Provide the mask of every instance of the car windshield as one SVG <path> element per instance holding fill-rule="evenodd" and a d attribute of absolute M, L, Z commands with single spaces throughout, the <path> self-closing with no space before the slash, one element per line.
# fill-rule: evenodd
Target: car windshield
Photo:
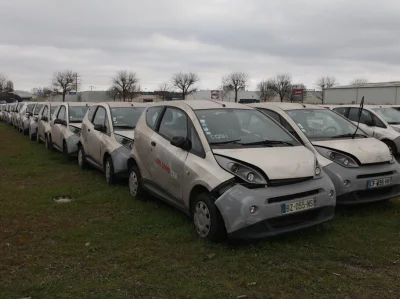
<path fill-rule="evenodd" d="M 388 124 L 393 125 L 400 124 L 400 111 L 397 110 L 392 108 L 373 108 L 372 110 L 374 111 L 385 120 Z"/>
<path fill-rule="evenodd" d="M 327 109 L 300 109 L 298 110 L 290 110 L 286 112 L 292 119 L 306 136 L 311 140 L 320 140 L 343 137 L 344 138 L 351 138 L 356 130 L 356 126 L 345 118 L 332 111 Z M 359 128 L 357 137 L 361 137 L 365 134 Z"/>
<path fill-rule="evenodd" d="M 36 104 L 28 104 L 27 107 L 26 112 L 33 112 L 33 110 Z"/>
<path fill-rule="evenodd" d="M 145 108 L 139 107 L 120 107 L 116 108 L 111 108 L 111 115 L 114 129 L 134 129 L 136 126 L 136 124 L 139 119 Z"/>
<path fill-rule="evenodd" d="M 205 110 L 199 110 L 195 111 L 209 144 L 213 147 L 236 147 L 251 146 L 255 147 L 262 146 L 287 146 L 300 145 L 296 140 L 266 115 L 256 110 L 248 109 L 207 109 Z"/>
<path fill-rule="evenodd" d="M 69 122 L 74 123 L 81 123 L 89 107 L 87 106 L 69 106 Z"/>
<path fill-rule="evenodd" d="M 50 110 L 50 114 L 53 115 L 56 110 L 59 106 L 51 106 Z"/>
<path fill-rule="evenodd" d="M 37 104 L 34 110 L 34 115 L 38 115 L 40 111 L 43 106 L 43 104 Z"/>

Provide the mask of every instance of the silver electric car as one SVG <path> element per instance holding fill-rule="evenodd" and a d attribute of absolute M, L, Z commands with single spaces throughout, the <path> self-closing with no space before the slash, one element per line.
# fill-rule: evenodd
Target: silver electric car
<path fill-rule="evenodd" d="M 356 126 L 344 117 L 330 110 L 314 105 L 291 103 L 258 103 L 249 105 L 267 114 L 285 128 L 303 144 L 315 153 L 323 169 L 334 183 L 338 204 L 355 204 L 392 199 L 400 195 L 400 166 L 396 161 L 386 145 L 377 139 L 370 137 L 360 129 L 356 132 Z"/>
<path fill-rule="evenodd" d="M 36 102 L 27 102 L 22 105 L 17 117 L 18 127 L 19 131 L 23 133 L 24 135 L 28 133 L 29 133 L 29 129 L 31 120 L 31 117 L 33 117 L 33 112 L 37 104 Z"/>
<path fill-rule="evenodd" d="M 84 169 L 86 162 L 101 170 L 105 173 L 107 183 L 113 183 L 117 177 L 126 177 L 128 173 L 127 163 L 134 140 L 134 131 L 136 124 L 142 113 L 148 105 L 141 103 L 113 102 L 109 103 L 99 103 L 91 106 L 82 122 L 82 127 L 80 137 L 78 157 L 78 165 Z"/>
<path fill-rule="evenodd" d="M 255 109 L 241 104 L 198 100 L 157 103 L 146 109 L 137 124 L 135 131 L 135 139 L 128 165 L 130 194 L 135 197 L 142 197 L 145 190 L 168 202 L 192 217 L 199 237 L 217 241 L 227 232 L 231 238 L 260 238 L 297 230 L 327 221 L 334 217 L 336 198 L 333 184 L 327 175 L 322 172 L 315 155 L 269 117 Z"/>
<path fill-rule="evenodd" d="M 54 120 L 50 121 L 51 133 L 48 135 L 46 140 L 47 148 L 54 148 L 59 151 L 64 153 L 67 156 L 76 155 L 78 151 L 78 143 L 80 138 L 81 124 L 84 117 L 88 109 L 91 104 L 83 102 L 65 102 L 60 104 L 54 115 Z"/>
<path fill-rule="evenodd" d="M 29 139 L 32 141 L 37 140 L 38 125 L 39 119 L 39 113 L 43 107 L 44 105 L 44 103 L 37 103 L 34 108 L 32 112 L 30 113 L 29 122 L 29 131 L 28 129 Z"/>

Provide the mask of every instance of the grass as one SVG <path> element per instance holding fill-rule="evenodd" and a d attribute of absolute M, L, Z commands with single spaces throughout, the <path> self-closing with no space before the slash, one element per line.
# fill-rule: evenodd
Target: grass
<path fill-rule="evenodd" d="M 279 238 L 249 243 L 230 243 L 211 244 L 198 239 L 190 221 L 186 216 L 156 199 L 140 202 L 131 198 L 126 185 L 108 186 L 102 174 L 93 170 L 80 171 L 75 162 L 68 162 L 61 154 L 47 152 L 43 146 L 32 142 L 7 125 L 0 125 L 0 298 L 170 298 L 236 298 L 241 295 L 254 298 L 398 298 L 400 293 L 400 200 L 348 209 L 339 209 L 333 222 Z M 75 200 L 67 204 L 55 204 L 51 199 L 56 195 L 70 194 Z"/>

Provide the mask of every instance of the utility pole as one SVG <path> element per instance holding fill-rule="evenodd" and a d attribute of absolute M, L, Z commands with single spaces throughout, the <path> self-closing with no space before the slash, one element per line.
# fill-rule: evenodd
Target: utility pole
<path fill-rule="evenodd" d="M 91 90 L 92 91 L 95 86 L 89 86 Z"/>
<path fill-rule="evenodd" d="M 78 92 L 78 73 L 75 73 L 75 80 L 76 88 L 76 92 Z"/>

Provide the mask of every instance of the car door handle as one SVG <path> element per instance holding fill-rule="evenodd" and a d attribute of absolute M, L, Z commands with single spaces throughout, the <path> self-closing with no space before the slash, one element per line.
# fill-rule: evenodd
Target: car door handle
<path fill-rule="evenodd" d="M 156 146 L 156 142 L 152 141 L 151 144 L 154 148 Z"/>
<path fill-rule="evenodd" d="M 88 132 L 90 132 L 90 129 L 88 129 Z"/>

